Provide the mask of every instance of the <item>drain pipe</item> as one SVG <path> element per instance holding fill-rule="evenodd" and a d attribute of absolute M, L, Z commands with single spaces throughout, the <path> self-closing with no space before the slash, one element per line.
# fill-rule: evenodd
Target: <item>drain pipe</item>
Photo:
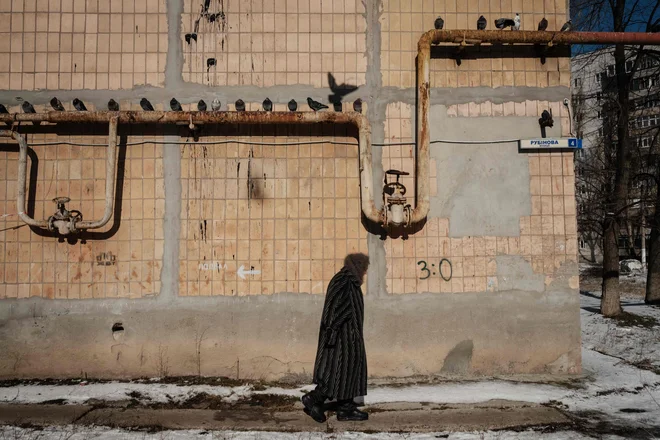
<path fill-rule="evenodd" d="M 416 223 L 424 219 L 428 215 L 430 204 L 429 173 L 430 155 L 430 133 L 429 122 L 430 100 L 430 50 L 432 44 L 449 43 L 465 45 L 487 43 L 512 44 L 540 44 L 548 46 L 557 45 L 586 44 L 629 44 L 634 45 L 649 44 L 660 44 L 660 34 L 646 33 L 580 32 L 515 31 L 443 30 L 430 30 L 422 35 L 418 43 L 417 66 L 417 123 L 418 127 L 417 136 L 417 157 L 416 164 L 417 204 L 411 214 L 411 222 Z"/>
<path fill-rule="evenodd" d="M 369 121 L 365 116 L 356 112 L 339 113 L 327 112 L 171 112 L 154 111 L 146 112 L 131 111 L 109 112 L 105 111 L 95 112 L 77 112 L 54 111 L 42 113 L 26 113 L 0 114 L 0 122 L 39 122 L 43 121 L 53 123 L 99 123 L 108 122 L 110 126 L 110 137 L 108 147 L 108 158 L 115 157 L 117 124 L 175 124 L 186 123 L 193 124 L 246 124 L 251 125 L 268 124 L 312 125 L 322 123 L 346 124 L 355 126 L 359 133 L 359 164 L 361 187 L 361 208 L 364 215 L 369 221 L 382 225 L 385 220 L 384 211 L 376 208 L 373 195 L 372 153 Z M 76 230 L 102 227 L 112 216 L 112 202 L 114 186 L 115 163 L 108 161 L 106 183 L 106 207 L 103 219 L 97 222 L 75 221 Z M 26 218 L 21 217 L 26 223 L 40 227 L 47 227 L 47 222 L 29 223 L 36 221 L 26 216 Z M 19 187 L 25 187 L 25 177 L 21 180 L 19 168 Z M 27 161 L 22 166 L 19 161 L 19 166 L 25 171 Z M 24 202 L 18 206 L 24 206 Z"/>

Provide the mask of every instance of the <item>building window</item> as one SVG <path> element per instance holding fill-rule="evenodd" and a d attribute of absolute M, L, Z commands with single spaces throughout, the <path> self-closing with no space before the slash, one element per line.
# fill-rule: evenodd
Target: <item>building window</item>
<path fill-rule="evenodd" d="M 602 120 L 603 118 L 602 112 L 600 111 L 598 111 L 597 114 L 597 119 Z"/>
<path fill-rule="evenodd" d="M 579 241 L 580 250 L 581 249 L 586 249 L 586 243 L 584 239 L 580 238 Z"/>
<path fill-rule="evenodd" d="M 602 98 L 602 94 L 601 92 L 597 92 L 596 95 L 596 99 L 598 103 L 600 103 Z"/>
<path fill-rule="evenodd" d="M 601 78 L 601 74 L 599 73 L 595 75 L 596 81 L 596 82 L 598 85 L 602 85 Z"/>
<path fill-rule="evenodd" d="M 575 78 L 574 81 L 574 87 L 576 88 L 580 88 L 581 86 L 581 78 Z"/>
<path fill-rule="evenodd" d="M 644 116 L 638 117 L 633 123 L 634 128 L 647 128 L 656 126 L 660 124 L 660 115 L 654 115 Z"/>
<path fill-rule="evenodd" d="M 599 137 L 603 137 L 604 133 L 604 131 L 602 127 L 599 127 L 598 130 L 598 135 Z"/>
<path fill-rule="evenodd" d="M 614 65 L 611 65 L 607 66 L 607 76 L 610 77 L 614 77 L 615 75 L 615 67 Z"/>
<path fill-rule="evenodd" d="M 634 64 L 635 63 L 631 60 L 627 60 L 625 65 L 626 73 L 630 73 L 632 71 Z"/>

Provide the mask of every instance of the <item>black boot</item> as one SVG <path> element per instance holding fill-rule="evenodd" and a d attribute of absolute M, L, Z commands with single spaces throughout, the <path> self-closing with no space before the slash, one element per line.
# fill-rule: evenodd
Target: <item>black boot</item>
<path fill-rule="evenodd" d="M 304 406 L 304 412 L 312 418 L 319 423 L 324 423 L 327 419 L 325 415 L 324 410 L 323 404 L 325 400 L 325 396 L 316 390 L 314 390 L 302 396 L 301 400 Z"/>
<path fill-rule="evenodd" d="M 368 413 L 358 410 L 357 406 L 352 400 L 340 401 L 337 410 L 337 421 L 364 421 L 368 420 Z"/>

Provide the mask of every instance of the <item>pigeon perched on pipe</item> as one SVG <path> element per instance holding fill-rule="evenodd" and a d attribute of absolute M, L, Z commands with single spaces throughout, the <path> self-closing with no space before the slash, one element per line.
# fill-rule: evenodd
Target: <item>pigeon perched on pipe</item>
<path fill-rule="evenodd" d="M 183 111 L 182 107 L 178 100 L 176 98 L 172 98 L 170 102 L 170 107 L 172 111 Z"/>
<path fill-rule="evenodd" d="M 118 111 L 120 110 L 120 106 L 119 105 L 114 99 L 110 99 L 108 102 L 107 106 L 109 111 Z"/>
<path fill-rule="evenodd" d="M 504 29 L 508 27 L 512 27 L 515 26 L 515 22 L 513 19 L 507 18 L 500 18 L 495 20 L 495 27 L 498 29 Z"/>
<path fill-rule="evenodd" d="M 74 107 L 77 111 L 87 111 L 87 109 L 85 105 L 82 101 L 77 98 L 75 98 L 72 102 L 72 103 Z"/>
<path fill-rule="evenodd" d="M 204 100 L 200 99 L 201 100 L 197 103 L 197 107 L 198 111 L 203 112 L 207 110 L 207 105 Z"/>
<path fill-rule="evenodd" d="M 221 107 L 221 102 L 218 98 L 214 98 L 211 104 L 212 111 L 219 111 Z"/>
<path fill-rule="evenodd" d="M 540 22 L 539 21 L 538 27 L 538 31 L 544 31 L 547 29 L 548 23 L 547 19 L 544 16 Z"/>
<path fill-rule="evenodd" d="M 321 103 L 313 100 L 312 98 L 308 97 L 307 102 L 309 106 L 313 111 L 317 111 L 325 109 L 329 108 L 328 107 L 328 106 Z"/>
<path fill-rule="evenodd" d="M 517 31 L 520 30 L 521 22 L 520 16 L 517 12 L 516 15 L 514 19 L 514 25 L 512 29 L 513 30 Z"/>
<path fill-rule="evenodd" d="M 294 100 L 296 99 L 291 99 L 288 103 L 288 109 L 291 111 L 296 111 L 297 109 L 297 102 Z"/>
<path fill-rule="evenodd" d="M 22 109 L 24 113 L 36 113 L 36 112 L 32 104 L 27 101 L 23 101 L 23 102 L 21 105 Z"/>
<path fill-rule="evenodd" d="M 146 98 L 142 98 L 140 102 L 140 104 L 141 108 L 145 111 L 154 111 L 154 107 L 152 105 Z"/>
<path fill-rule="evenodd" d="M 272 101 L 268 98 L 266 98 L 263 102 L 263 110 L 268 112 L 272 111 L 272 106 L 273 108 Z"/>
<path fill-rule="evenodd" d="M 569 19 L 562 27 L 560 31 L 561 32 L 567 32 L 572 30 L 572 20 Z"/>
<path fill-rule="evenodd" d="M 57 97 L 53 97 L 50 102 L 52 108 L 57 111 L 64 111 L 65 109 L 63 105 L 59 99 Z"/>
<path fill-rule="evenodd" d="M 437 30 L 442 30 L 444 26 L 444 19 L 443 21 L 442 17 L 439 16 L 435 19 L 434 24 L 434 28 Z"/>
<path fill-rule="evenodd" d="M 362 113 L 362 100 L 359 98 L 355 100 L 353 104 L 353 108 L 355 112 Z"/>
<path fill-rule="evenodd" d="M 240 112 L 245 111 L 245 104 L 243 100 L 242 99 L 238 99 L 235 103 L 235 109 Z"/>
<path fill-rule="evenodd" d="M 8 112 L 7 108 L 2 104 L 0 104 L 0 113 L 7 114 Z"/>
<path fill-rule="evenodd" d="M 485 30 L 487 26 L 487 22 L 486 18 L 482 15 L 481 15 L 478 20 L 477 23 L 477 29 L 480 30 Z"/>

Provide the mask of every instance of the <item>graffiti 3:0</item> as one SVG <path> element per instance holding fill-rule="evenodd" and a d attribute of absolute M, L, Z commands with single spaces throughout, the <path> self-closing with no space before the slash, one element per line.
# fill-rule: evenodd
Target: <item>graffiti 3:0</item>
<path fill-rule="evenodd" d="M 423 260 L 418 261 L 416 265 L 421 266 L 422 275 L 419 279 L 424 280 L 429 278 L 433 275 L 438 275 L 445 281 L 450 281 L 452 277 L 453 270 L 451 262 L 448 259 L 444 258 L 440 260 L 437 269 L 436 273 L 436 267 L 434 263 L 429 266 L 427 262 Z"/>

